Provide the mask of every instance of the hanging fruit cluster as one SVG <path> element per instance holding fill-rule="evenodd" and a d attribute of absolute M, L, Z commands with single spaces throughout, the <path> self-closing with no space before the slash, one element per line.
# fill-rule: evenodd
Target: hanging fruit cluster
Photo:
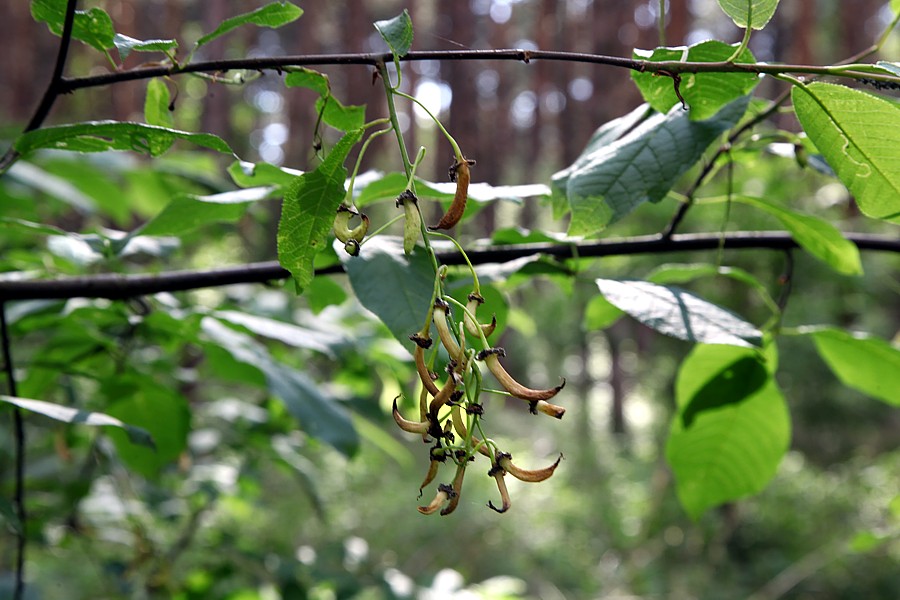
<path fill-rule="evenodd" d="M 526 482 L 540 482 L 550 477 L 557 467 L 562 456 L 546 468 L 535 470 L 522 469 L 513 463 L 510 454 L 500 450 L 495 441 L 485 436 L 482 423 L 486 408 L 481 401 L 482 392 L 489 393 L 482 386 L 481 364 L 487 368 L 504 389 L 490 391 L 526 401 L 533 414 L 543 413 L 560 419 L 566 410 L 549 402 L 564 386 L 564 380 L 559 386 L 544 390 L 531 389 L 517 382 L 505 369 L 499 360 L 506 355 L 504 348 L 490 346 L 487 340 L 496 327 L 496 318 L 486 325 L 477 321 L 477 309 L 484 301 L 477 288 L 469 295 L 465 306 L 449 296 L 441 298 L 440 289 L 447 267 L 442 267 L 437 276 L 434 301 L 422 329 L 409 337 L 415 345 L 414 354 L 416 368 L 423 387 L 419 396 L 419 420 L 407 420 L 400 413 L 395 399 L 392 416 L 402 430 L 421 435 L 425 443 L 431 443 L 429 469 L 420 487 L 420 494 L 435 479 L 442 464 L 449 463 L 456 467 L 452 483 L 440 483 L 432 502 L 417 509 L 424 514 L 450 514 L 457 508 L 460 499 L 465 472 L 478 453 L 490 460 L 490 467 L 487 474 L 496 480 L 501 499 L 500 507 L 488 502 L 489 507 L 502 514 L 511 507 L 505 480 L 507 474 Z M 439 376 L 433 367 L 442 355 L 439 350 L 443 346 L 449 359 Z M 466 331 L 481 342 L 482 351 L 466 347 Z M 454 322 L 449 303 L 456 304 L 463 314 L 462 320 Z M 439 345 L 435 345 L 430 334 L 432 323 L 438 334 Z"/>

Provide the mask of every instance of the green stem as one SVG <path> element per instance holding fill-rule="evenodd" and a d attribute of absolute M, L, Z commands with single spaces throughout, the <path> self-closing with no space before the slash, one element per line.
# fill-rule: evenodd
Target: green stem
<path fill-rule="evenodd" d="M 659 46 L 666 46 L 665 40 L 666 38 L 665 23 L 666 19 L 665 6 L 666 0 L 659 0 L 657 9 L 658 13 L 658 28 Z"/>
<path fill-rule="evenodd" d="M 416 158 L 412 165 L 408 179 L 406 189 L 410 191 L 414 191 L 414 186 L 415 174 L 418 167 L 425 156 L 426 150 L 424 146 L 420 146 L 419 150 L 416 156 Z"/>
<path fill-rule="evenodd" d="M 430 231 L 429 235 L 441 237 L 452 242 L 460 253 L 468 266 L 473 278 L 473 290 L 476 294 L 481 295 L 480 290 L 480 284 L 474 267 L 465 251 L 459 242 L 454 238 L 446 234 L 435 231 Z"/>
<path fill-rule="evenodd" d="M 372 232 L 368 234 L 364 240 L 359 243 L 360 247 L 364 245 L 371 239 L 376 236 L 380 233 L 385 230 L 398 221 L 405 217 L 401 214 L 396 216 Z"/>
<path fill-rule="evenodd" d="M 428 116 L 434 121 L 436 125 L 451 145 L 453 149 L 457 162 L 461 162 L 464 158 L 459 146 L 453 137 L 449 133 L 436 116 L 429 111 L 421 101 L 410 95 L 399 91 L 395 91 L 396 94 L 413 102 L 425 111 Z"/>
<path fill-rule="evenodd" d="M 483 330 L 478 325 L 476 315 L 472 314 L 465 305 L 450 296 L 444 296 L 442 299 L 460 308 L 466 316 L 474 323 L 479 333 L 479 337 L 484 350 L 488 350 L 492 347 L 487 340 Z"/>
<path fill-rule="evenodd" d="M 352 200 L 355 182 L 362 160 L 371 142 L 376 138 L 391 131 L 391 128 L 385 128 L 385 129 L 374 132 L 369 136 L 363 144 L 357 157 L 355 165 L 350 178 L 347 192 L 345 196 L 345 202 L 352 204 Z M 378 122 L 385 122 L 385 119 L 379 119 Z"/>

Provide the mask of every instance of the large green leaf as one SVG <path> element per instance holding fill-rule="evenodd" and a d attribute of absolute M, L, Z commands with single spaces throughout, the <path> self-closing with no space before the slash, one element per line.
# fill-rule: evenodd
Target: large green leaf
<path fill-rule="evenodd" d="M 244 24 L 252 24 L 261 27 L 278 28 L 297 19 L 303 14 L 303 10 L 290 2 L 273 2 L 251 12 L 241 14 L 223 21 L 214 31 L 199 38 L 196 44 L 198 48 Z"/>
<path fill-rule="evenodd" d="M 260 163 L 256 164 L 243 161 L 235 161 L 228 167 L 228 172 L 234 182 L 241 187 L 275 186 L 280 189 L 289 186 L 298 176 L 302 175 L 303 171 L 273 165 L 269 163 Z"/>
<path fill-rule="evenodd" d="M 411 19 L 408 10 L 405 8 L 401 14 L 389 20 L 377 21 L 374 25 L 382 37 L 388 45 L 395 58 L 401 57 L 408 53 L 413 40 L 413 29 Z"/>
<path fill-rule="evenodd" d="M 691 120 L 702 120 L 712 117 L 725 105 L 751 92 L 760 80 L 755 73 L 682 73 L 679 90 L 689 110 Z M 634 49 L 633 58 L 655 61 L 718 62 L 727 60 L 734 54 L 736 47 L 717 40 L 709 40 L 687 47 L 659 47 L 652 51 Z M 632 78 L 646 101 L 658 112 L 665 113 L 675 106 L 680 106 L 681 102 L 677 96 L 673 79 L 654 73 L 632 71 Z M 746 48 L 734 62 L 741 63 L 753 63 L 757 60 Z"/>
<path fill-rule="evenodd" d="M 711 507 L 761 491 L 774 475 L 790 443 L 790 418 L 785 401 L 772 376 L 776 360 L 767 352 L 767 362 L 762 362 L 757 353 L 745 348 L 697 345 L 680 366 L 676 384 L 677 413 L 672 423 L 666 447 L 666 457 L 675 476 L 677 495 L 687 513 L 694 519 Z"/>
<path fill-rule="evenodd" d="M 900 104 L 868 93 L 833 84 L 816 82 L 803 86 L 795 86 L 792 91 L 794 108 L 804 130 L 842 181 L 854 196 L 861 211 L 871 217 L 900 223 L 900 125 Z"/>
<path fill-rule="evenodd" d="M 100 152 L 112 150 L 129 150 L 159 156 L 169 149 L 176 139 L 180 139 L 230 155 L 234 154 L 226 142 L 217 136 L 206 133 L 194 133 L 139 123 L 111 121 L 97 121 L 62 125 L 38 129 L 25 133 L 15 140 L 14 148 L 23 156 L 40 149 L 53 149 L 80 152 Z"/>
<path fill-rule="evenodd" d="M 173 461 L 185 450 L 190 426 L 190 410 L 184 398 L 167 387 L 145 376 L 134 374 L 127 374 L 105 381 L 101 391 L 110 403 L 107 412 L 125 422 L 136 424 L 149 431 L 155 443 L 155 449 L 149 449 L 131 444 L 125 434 L 114 429 L 109 432 L 119 455 L 128 467 L 147 477 L 153 477 Z"/>
<path fill-rule="evenodd" d="M 298 421 L 301 428 L 312 436 L 329 444 L 346 455 L 351 456 L 358 450 L 359 438 L 348 412 L 333 399 L 327 396 L 303 374 L 275 360 L 264 346 L 245 333 L 235 331 L 215 318 L 205 317 L 201 324 L 203 332 L 213 343 L 230 354 L 237 362 L 253 367 L 264 375 L 270 392 L 284 403 L 288 410 Z"/>
<path fill-rule="evenodd" d="M 302 87 L 314 90 L 321 95 L 316 102 L 316 109 L 325 123 L 341 131 L 350 131 L 362 128 L 365 123 L 365 105 L 344 105 L 331 94 L 330 81 L 326 75 L 309 69 L 298 69 L 287 74 L 285 81 L 286 87 Z"/>
<path fill-rule="evenodd" d="M 397 340 L 407 348 L 411 345 L 408 336 L 420 330 L 430 307 L 435 275 L 433 267 L 424 249 L 418 245 L 408 257 L 404 252 L 401 238 L 390 236 L 378 236 L 366 241 L 358 257 L 349 257 L 342 250 L 337 253 L 341 256 L 355 294 L 361 304 L 380 318 Z"/>
<path fill-rule="evenodd" d="M 647 326 L 663 334 L 689 341 L 710 344 L 723 344 L 748 347 L 760 342 L 761 332 L 752 325 L 728 311 L 677 287 L 658 285 L 644 281 L 603 279 L 597 279 L 596 282 L 601 292 L 610 303 Z"/>
<path fill-rule="evenodd" d="M 89 45 L 102 52 L 114 47 L 114 27 L 111 19 L 107 13 L 101 9 L 95 7 L 86 11 L 80 10 L 76 11 L 73 26 L 72 37 Z M 45 22 L 52 33 L 56 35 L 62 35 L 67 0 L 32 0 L 31 7 L 32 17 L 39 22 Z"/>
<path fill-rule="evenodd" d="M 251 203 L 270 198 L 275 190 L 275 187 L 257 187 L 204 196 L 194 195 L 182 195 L 175 198 L 156 216 L 137 231 L 145 235 L 179 235 L 211 223 L 236 221 L 242 217 Z"/>
<path fill-rule="evenodd" d="M 599 147 L 578 159 L 582 165 L 569 172 L 565 184 L 566 197 L 573 212 L 568 235 L 581 236 L 593 234 L 622 218 L 644 202 L 657 202 L 664 198 L 678 178 L 696 163 L 710 144 L 724 132 L 736 124 L 747 108 L 749 97 L 745 96 L 727 105 L 712 118 L 700 121 L 692 121 L 687 112 L 676 106 L 667 113 L 653 115 L 613 143 Z"/>
<path fill-rule="evenodd" d="M 818 353 L 842 383 L 863 393 L 893 405 L 900 406 L 900 350 L 880 338 L 856 336 L 842 330 L 828 328 L 811 331 Z"/>
<path fill-rule="evenodd" d="M 863 270 L 857 246 L 843 236 L 840 230 L 827 221 L 815 216 L 798 213 L 767 199 L 743 196 L 734 196 L 733 200 L 759 208 L 778 218 L 799 245 L 815 257 L 824 262 L 839 273 L 846 275 L 863 275 Z"/>
<path fill-rule="evenodd" d="M 279 341 L 292 347 L 311 350 L 322 353 L 332 358 L 336 358 L 339 349 L 350 344 L 349 339 L 341 333 L 308 328 L 269 318 L 238 311 L 215 311 L 214 316 L 219 319 L 244 328 L 257 335 Z"/>
<path fill-rule="evenodd" d="M 11 404 L 35 413 L 41 414 L 52 419 L 66 423 L 93 426 L 110 426 L 120 428 L 125 431 L 132 443 L 143 445 L 154 449 L 154 442 L 150 433 L 139 427 L 134 427 L 106 414 L 61 405 L 43 401 L 4 395 L 0 395 L 0 402 Z"/>
<path fill-rule="evenodd" d="M 778 4 L 778 0 L 718 0 L 718 3 L 724 12 L 740 27 L 745 28 L 749 25 L 754 29 L 762 29 L 767 24 L 774 14 Z"/>
<path fill-rule="evenodd" d="M 343 164 L 351 148 L 361 139 L 362 131 L 357 130 L 347 134 L 336 144 L 323 162 L 314 170 L 297 177 L 285 192 L 277 237 L 279 262 L 286 269 L 291 272 L 299 294 L 312 281 L 314 274 L 313 262 L 316 254 L 325 249 L 328 235 L 332 228 L 336 212 L 345 194 L 344 183 L 348 173 Z"/>

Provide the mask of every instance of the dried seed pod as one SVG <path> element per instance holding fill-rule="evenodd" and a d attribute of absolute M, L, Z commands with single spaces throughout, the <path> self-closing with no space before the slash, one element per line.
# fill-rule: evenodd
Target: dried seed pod
<path fill-rule="evenodd" d="M 446 455 L 439 443 L 430 449 L 430 454 L 431 459 L 428 472 L 426 474 L 425 478 L 420 486 L 419 497 L 421 497 L 424 487 L 431 483 L 436 475 L 440 464 L 446 462 Z"/>
<path fill-rule="evenodd" d="M 501 514 L 510 509 L 511 502 L 505 480 L 506 471 L 500 466 L 496 464 L 489 470 L 488 475 L 495 478 L 501 498 L 501 507 L 499 508 L 493 505 L 491 501 L 488 502 L 488 507 Z"/>
<path fill-rule="evenodd" d="M 457 467 L 457 471 L 452 486 L 452 494 L 446 507 L 439 513 L 443 516 L 450 514 L 457 508 L 461 494 L 461 491 L 466 468 L 468 461 L 462 461 Z"/>
<path fill-rule="evenodd" d="M 333 224 L 333 230 L 337 239 L 346 244 L 352 240 L 356 242 L 358 247 L 358 243 L 362 242 L 369 228 L 369 218 L 364 214 L 360 214 L 345 205 L 341 205 L 338 209 Z M 360 216 L 361 222 L 359 225 L 351 229 L 349 226 L 349 222 L 352 216 Z"/>
<path fill-rule="evenodd" d="M 530 401 L 539 401 L 553 398 L 565 385 L 565 378 L 558 387 L 542 390 L 538 390 L 526 387 L 515 380 L 504 368 L 499 361 L 499 356 L 506 356 L 505 350 L 501 348 L 493 348 L 479 352 L 476 356 L 476 360 L 483 360 L 491 372 L 501 385 L 512 395 L 518 398 Z M 565 410 L 561 409 L 561 413 L 552 415 L 560 419 Z"/>
<path fill-rule="evenodd" d="M 426 506 L 419 506 L 418 511 L 423 514 L 430 515 L 437 511 L 447 500 L 452 498 L 457 495 L 452 486 L 445 484 L 439 484 L 437 492 L 433 500 Z"/>
<path fill-rule="evenodd" d="M 565 408 L 547 402 L 543 400 L 531 401 L 530 412 L 533 414 L 540 412 L 555 418 L 560 419 L 565 415 Z"/>
<path fill-rule="evenodd" d="M 432 339 L 424 337 L 417 333 L 410 336 L 410 339 L 416 343 L 416 347 L 414 351 L 414 357 L 417 371 L 425 388 L 432 396 L 436 396 L 439 391 L 434 381 L 436 379 L 426 366 L 424 351 L 432 345 Z"/>
<path fill-rule="evenodd" d="M 540 482 L 546 480 L 553 474 L 563 457 L 562 453 L 553 464 L 543 469 L 531 470 L 522 469 L 513 464 L 509 453 L 499 453 L 497 457 L 497 464 L 504 470 L 519 480 L 526 482 Z"/>
<path fill-rule="evenodd" d="M 435 302 L 433 312 L 433 319 L 440 338 L 442 343 L 448 352 L 450 358 L 458 363 L 462 362 L 462 350 L 457 342 L 450 329 L 448 323 L 449 304 L 442 299 L 438 298 Z"/>
<path fill-rule="evenodd" d="M 436 225 L 429 228 L 433 230 L 446 229 L 452 229 L 463 216 L 467 201 L 467 196 L 470 179 L 470 166 L 475 164 L 475 160 L 469 160 L 464 158 L 451 166 L 451 180 L 456 181 L 457 186 L 453 201 L 447 211 Z"/>
<path fill-rule="evenodd" d="M 406 190 L 399 195 L 396 201 L 397 206 L 403 205 L 405 218 L 404 229 L 404 240 L 403 245 L 405 254 L 408 255 L 413 251 L 421 233 L 421 218 L 417 204 L 418 200 L 414 193 L 410 190 Z"/>
<path fill-rule="evenodd" d="M 479 328 L 485 337 L 489 337 L 493 332 L 496 326 L 496 315 L 492 316 L 491 324 L 482 324 L 478 323 L 469 317 L 470 312 L 473 316 L 477 314 L 477 309 L 484 301 L 484 297 L 472 291 L 467 298 L 467 311 L 464 316 L 465 326 L 471 335 L 479 338 Z"/>
<path fill-rule="evenodd" d="M 413 433 L 425 435 L 430 433 L 431 425 L 429 421 L 420 422 L 410 421 L 402 417 L 397 406 L 397 399 L 395 398 L 393 402 L 392 414 L 395 421 L 402 430 Z"/>
<path fill-rule="evenodd" d="M 450 377 L 432 400 L 430 404 L 428 413 L 431 420 L 436 420 L 439 412 L 442 407 L 453 399 L 454 394 L 462 394 L 462 392 L 457 392 L 456 389 L 457 384 L 454 378 Z M 458 400 L 459 396 L 454 399 Z"/>

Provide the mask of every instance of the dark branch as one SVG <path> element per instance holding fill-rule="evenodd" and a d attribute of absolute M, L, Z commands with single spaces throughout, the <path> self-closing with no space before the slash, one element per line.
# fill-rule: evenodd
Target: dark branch
<path fill-rule="evenodd" d="M 531 62 L 537 60 L 577 62 L 625 68 L 641 72 L 676 74 L 685 73 L 714 72 L 720 73 L 737 72 L 764 74 L 781 74 L 785 73 L 840 76 L 857 78 L 866 77 L 873 80 L 900 83 L 900 77 L 884 74 L 837 70 L 833 67 L 789 64 L 711 62 L 651 61 L 604 55 L 557 51 L 512 49 L 480 50 L 441 50 L 408 52 L 400 61 L 415 61 L 432 60 L 449 61 L 474 60 Z M 213 73 L 234 70 L 250 70 L 279 69 L 294 66 L 355 65 L 375 66 L 380 62 L 390 62 L 393 56 L 383 53 L 344 53 L 340 54 L 282 56 L 201 61 L 180 65 L 145 67 L 90 76 L 62 79 L 60 93 L 66 93 L 78 89 L 108 85 L 117 82 L 200 72 Z"/>
<path fill-rule="evenodd" d="M 20 408 L 14 405 L 12 414 L 14 447 L 15 456 L 14 477 L 15 482 L 13 504 L 18 523 L 16 529 L 16 554 L 14 600 L 20 600 L 24 596 L 25 580 L 24 575 L 27 538 L 27 514 L 24 495 L 25 483 L 25 434 L 23 416 Z M 14 397 L 18 395 L 15 371 L 12 358 L 10 338 L 6 315 L 6 304 L 0 301 L 0 345 L 2 352 L 6 385 L 9 395 Z"/>
<path fill-rule="evenodd" d="M 34 299 L 66 299 L 75 297 L 121 299 L 163 292 L 173 292 L 243 283 L 266 283 L 286 279 L 290 274 L 276 262 L 271 261 L 203 271 L 177 271 L 152 275 L 105 274 L 49 280 L 0 281 L 0 301 Z M 574 244 L 531 244 L 496 247 L 469 251 L 468 256 L 473 264 L 500 263 L 538 254 L 550 256 L 558 259 L 715 250 L 719 248 L 781 250 L 796 248 L 797 244 L 788 233 L 761 231 L 720 234 L 682 234 L 666 238 L 656 235 Z M 900 253 L 900 240 L 884 236 L 861 234 L 845 234 L 861 250 Z M 459 252 L 444 252 L 436 256 L 441 263 L 449 265 L 463 265 L 465 261 Z M 339 265 L 316 271 L 318 276 L 343 272 Z"/>
<path fill-rule="evenodd" d="M 69 0 L 67 4 L 62 33 L 56 61 L 48 86 L 41 101 L 23 132 L 27 132 L 40 128 L 48 115 L 57 97 L 62 93 L 63 73 L 72 37 L 77 0 Z M 0 173 L 4 172 L 19 156 L 14 147 L 10 147 L 0 161 Z"/>

